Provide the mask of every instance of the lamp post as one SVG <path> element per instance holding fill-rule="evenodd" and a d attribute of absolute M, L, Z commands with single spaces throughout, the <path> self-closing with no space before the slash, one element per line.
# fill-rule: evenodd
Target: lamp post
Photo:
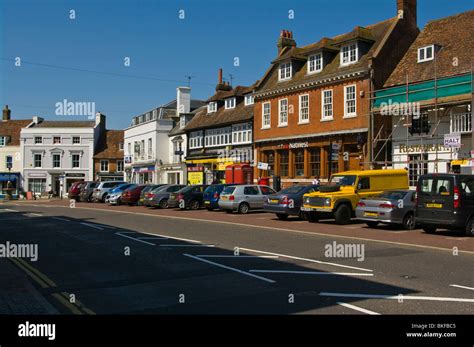
<path fill-rule="evenodd" d="M 12 193 L 11 193 L 13 188 L 12 186 L 11 179 L 10 181 L 11 175 L 12 163 L 8 161 L 7 164 L 7 168 L 9 172 L 8 177 L 6 192 L 6 200 L 12 200 Z"/>

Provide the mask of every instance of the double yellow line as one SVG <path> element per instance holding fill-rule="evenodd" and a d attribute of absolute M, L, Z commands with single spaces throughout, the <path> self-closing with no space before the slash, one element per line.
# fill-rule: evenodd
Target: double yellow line
<path fill-rule="evenodd" d="M 24 260 L 20 258 L 7 258 L 12 262 L 32 279 L 42 288 L 57 288 L 56 283 L 49 278 L 44 274 L 29 264 Z M 52 293 L 51 295 L 74 314 L 78 315 L 82 315 L 86 314 L 91 315 L 95 315 L 95 312 L 85 307 L 80 301 L 76 299 L 74 304 L 70 302 L 70 293 L 66 292 Z"/>

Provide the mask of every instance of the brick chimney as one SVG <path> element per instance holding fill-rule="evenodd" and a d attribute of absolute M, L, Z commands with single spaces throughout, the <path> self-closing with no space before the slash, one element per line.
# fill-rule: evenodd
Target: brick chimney
<path fill-rule="evenodd" d="M 218 73 L 218 83 L 216 86 L 215 90 L 218 91 L 228 91 L 232 90 L 232 87 L 227 83 L 223 82 L 223 77 L 222 79 L 223 73 L 222 68 L 219 68 Z"/>
<path fill-rule="evenodd" d="M 397 0 L 397 16 L 400 18 L 417 27 L 417 0 Z"/>
<path fill-rule="evenodd" d="M 278 52 L 279 56 L 284 47 L 296 47 L 296 43 L 294 39 L 293 40 L 293 35 L 292 31 L 284 30 L 280 31 L 280 36 L 277 42 Z"/>
<path fill-rule="evenodd" d="M 9 121 L 11 118 L 11 111 L 8 107 L 8 105 L 5 105 L 4 109 L 3 110 L 3 121 Z"/>

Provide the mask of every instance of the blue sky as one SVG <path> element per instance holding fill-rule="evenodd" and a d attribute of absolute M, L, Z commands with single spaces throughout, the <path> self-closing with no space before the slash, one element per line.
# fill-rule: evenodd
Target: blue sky
<path fill-rule="evenodd" d="M 306 45 L 326 36 L 332 36 L 349 31 L 356 25 L 369 25 L 396 15 L 396 0 L 280 0 L 264 1 L 194 0 L 190 1 L 130 0 L 2 0 L 0 7 L 0 105 L 9 104 L 14 118 L 24 118 L 38 115 L 48 119 L 85 120 L 85 116 L 55 116 L 55 104 L 60 101 L 95 102 L 96 109 L 107 115 L 108 128 L 122 129 L 128 126 L 132 117 L 175 98 L 176 87 L 187 84 L 185 75 L 191 75 L 192 98 L 206 99 L 213 94 L 219 66 L 223 68 L 225 79 L 232 73 L 234 85 L 249 85 L 262 76 L 277 52 L 276 43 L 281 29 L 292 30 L 298 45 Z M 427 21 L 474 9 L 472 0 L 418 0 L 418 24 L 421 29 Z M 14 57 L 20 57 L 23 63 L 19 68 L 14 65 Z M 71 21 L 68 13 L 74 9 L 77 17 Z M 130 57 L 130 67 L 124 66 L 124 57 Z M 179 10 L 184 10 L 185 19 L 179 19 Z M 63 66 L 69 69 L 53 68 L 43 65 Z M 294 11 L 294 20 L 288 17 L 290 9 Z M 234 66 L 234 57 L 239 57 L 239 66 Z"/>

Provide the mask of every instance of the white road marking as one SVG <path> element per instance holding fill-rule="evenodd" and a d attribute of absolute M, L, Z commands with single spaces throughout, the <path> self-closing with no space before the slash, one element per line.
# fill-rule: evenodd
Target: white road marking
<path fill-rule="evenodd" d="M 145 241 L 135 238 L 125 235 L 124 235 L 121 233 L 115 233 L 116 235 L 121 236 L 126 238 L 131 239 L 135 241 L 140 242 L 146 244 L 155 246 L 156 244 L 149 242 Z"/>
<path fill-rule="evenodd" d="M 161 244 L 160 247 L 215 247 L 215 245 L 196 244 L 192 245 L 173 244 L 172 244 Z"/>
<path fill-rule="evenodd" d="M 463 289 L 474 290 L 474 288 L 473 287 L 461 286 L 463 285 L 450 284 L 451 287 L 461 288 Z"/>
<path fill-rule="evenodd" d="M 358 229 L 361 227 L 359 226 L 343 226 L 343 228 L 348 229 Z"/>
<path fill-rule="evenodd" d="M 234 255 L 196 255 L 197 257 L 208 258 L 271 258 L 275 259 L 280 257 L 277 256 L 259 256 L 241 255 L 236 256 Z"/>
<path fill-rule="evenodd" d="M 352 273 L 332 272 L 310 271 L 301 271 L 279 270 L 249 270 L 249 272 L 258 273 L 271 273 L 292 274 L 313 275 L 329 275 L 350 276 L 374 276 L 374 274 L 372 273 Z"/>
<path fill-rule="evenodd" d="M 383 295 L 369 294 L 347 293 L 336 293 L 322 292 L 318 294 L 321 296 L 338 297 L 362 298 L 369 299 L 384 299 L 397 300 L 401 299 L 406 300 L 413 300 L 432 301 L 455 302 L 467 302 L 474 303 L 474 299 L 461 298 L 441 297 L 422 296 L 392 295 Z"/>
<path fill-rule="evenodd" d="M 246 248 L 238 248 L 241 250 L 260 253 L 273 255 L 280 256 L 286 258 L 300 260 L 322 264 L 335 266 L 357 270 L 363 271 L 372 272 L 373 270 L 356 267 L 345 265 L 327 262 L 311 259 L 293 256 L 277 253 L 262 251 Z"/>
<path fill-rule="evenodd" d="M 101 224 L 100 227 L 108 229 L 116 229 L 116 227 L 114 227 L 106 225 Z"/>
<path fill-rule="evenodd" d="M 41 217 L 43 216 L 42 214 L 34 213 L 26 213 L 28 214 L 24 214 L 29 217 L 33 216 L 37 217 Z"/>
<path fill-rule="evenodd" d="M 80 224 L 93 228 L 101 230 L 105 230 L 104 229 L 100 227 L 93 224 L 92 224 L 81 222 Z"/>
<path fill-rule="evenodd" d="M 380 315 L 380 313 L 379 313 L 362 308 L 349 304 L 342 302 L 337 302 L 337 304 L 347 308 L 355 310 L 361 312 L 371 315 Z"/>
<path fill-rule="evenodd" d="M 185 256 L 213 265 L 229 270 L 245 275 L 262 280 L 263 281 L 270 283 L 274 283 L 277 282 L 271 279 L 260 276 L 241 270 L 231 267 L 227 266 L 204 259 L 188 254 L 182 254 Z"/>
<path fill-rule="evenodd" d="M 179 238 L 172 236 L 157 234 L 152 233 L 140 232 L 141 234 L 145 234 L 155 236 L 177 240 L 189 242 L 194 243 L 203 243 L 200 241 L 194 240 L 182 238 Z"/>
<path fill-rule="evenodd" d="M 461 240 L 466 240 L 471 238 L 469 237 L 445 237 L 445 239 L 456 240 L 456 241 Z"/>
<path fill-rule="evenodd" d="M 70 220 L 64 218 L 58 217 L 51 217 L 51 218 L 62 221 L 66 221 L 69 222 Z"/>

